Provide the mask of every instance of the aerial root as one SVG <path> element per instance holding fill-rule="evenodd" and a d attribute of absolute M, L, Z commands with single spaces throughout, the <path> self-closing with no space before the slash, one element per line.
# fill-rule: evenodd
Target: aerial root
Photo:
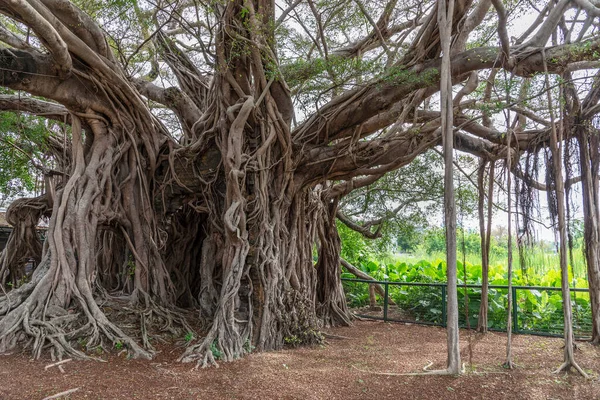
<path fill-rule="evenodd" d="M 67 396 L 68 396 L 73 393 L 78 391 L 81 388 L 77 387 L 79 388 L 75 388 L 64 391 L 50 396 L 44 398 L 43 400 L 51 400 L 61 398 Z"/>
<path fill-rule="evenodd" d="M 213 328 L 203 340 L 202 342 L 188 347 L 178 360 L 180 362 L 188 363 L 189 362 L 196 362 L 194 369 L 203 368 L 210 366 L 218 366 L 211 348 L 211 346 L 216 337 L 215 329 Z"/>
<path fill-rule="evenodd" d="M 127 348 L 129 357 L 134 358 L 152 359 L 154 352 L 151 348 L 142 348 L 133 338 L 126 334 L 119 328 L 104 317 L 104 321 L 99 321 L 102 332 L 115 347 L 119 343 Z"/>
<path fill-rule="evenodd" d="M 554 374 L 558 374 L 562 372 L 569 372 L 572 366 L 575 370 L 582 376 L 587 379 L 590 379 L 590 377 L 576 362 L 572 361 L 573 362 L 565 361 L 557 370 L 553 371 Z"/>
<path fill-rule="evenodd" d="M 433 362 L 428 360 L 428 364 L 424 367 L 423 366 L 423 371 L 429 371 L 429 368 L 434 364 Z"/>
<path fill-rule="evenodd" d="M 424 372 L 404 373 L 382 372 L 364 370 L 352 365 L 353 368 L 361 372 L 377 375 L 390 376 L 424 376 L 439 375 L 456 376 L 457 374 L 449 369 L 439 370 L 428 370 L 428 368 L 432 366 L 434 362 L 428 361 L 428 363 L 423 369 Z M 463 363 L 460 373 L 461 374 L 465 373 L 465 364 Z"/>
<path fill-rule="evenodd" d="M 195 334 L 195 330 L 190 325 L 184 311 L 177 308 L 164 306 L 156 302 L 148 295 L 144 293 L 133 303 L 106 295 L 103 304 L 104 310 L 109 313 L 111 320 L 126 322 L 119 325 L 129 328 L 125 334 L 118 326 L 114 326 L 122 336 L 129 337 L 132 341 L 123 342 L 117 338 L 116 341 L 127 345 L 131 343 L 143 349 L 147 355 L 137 350 L 133 357 L 140 356 L 146 358 L 152 357 L 156 351 L 150 340 L 166 342 L 160 333 L 167 333 L 175 337 L 179 337 L 184 333 L 190 333 Z"/>
<path fill-rule="evenodd" d="M 4 319 L 10 318 L 9 324 L 2 327 L 3 332 L 1 337 L 3 341 L 2 346 L 2 350 L 7 350 L 16 346 L 18 342 L 28 338 L 27 345 L 31 345 L 34 359 L 39 358 L 43 349 L 49 344 L 51 347 L 51 354 L 53 360 L 57 359 L 62 360 L 65 355 L 69 357 L 81 359 L 96 359 L 85 354 L 72 346 L 67 338 L 69 334 L 64 332 L 63 328 L 52 321 L 45 321 L 32 317 L 26 306 L 15 310 Z"/>
<path fill-rule="evenodd" d="M 211 366 L 218 367 L 216 360 L 220 360 L 226 362 L 232 361 L 241 357 L 249 351 L 244 345 L 245 341 L 245 336 L 240 335 L 238 332 L 226 326 L 222 317 L 214 321 L 210 330 L 204 338 L 201 343 L 194 345 L 188 347 L 178 361 L 183 362 L 196 362 L 196 369 L 201 367 L 203 368 Z"/>
<path fill-rule="evenodd" d="M 124 311 L 129 314 L 140 324 L 141 338 L 124 331 L 120 326 L 109 319 L 105 311 L 96 305 L 80 299 L 79 306 L 80 312 L 73 313 L 54 306 L 52 312 L 32 305 L 42 303 L 46 293 L 41 292 L 24 298 L 20 295 L 14 297 L 9 293 L 11 300 L 20 299 L 18 306 L 14 301 L 10 307 L 5 307 L 5 314 L 0 320 L 0 351 L 8 351 L 14 348 L 20 343 L 32 349 L 33 358 L 40 358 L 43 349 L 49 349 L 53 360 L 67 358 L 103 361 L 93 354 L 100 348 L 104 351 L 114 348 L 126 350 L 129 358 L 140 358 L 151 359 L 155 352 L 150 342 L 149 327 L 157 328 L 162 332 L 168 332 L 177 336 L 183 331 L 194 332 L 183 312 L 158 305 L 151 300 L 143 310 L 127 308 L 120 304 L 112 308 L 119 311 L 110 319 L 120 321 Z M 205 363 L 214 362 L 213 354 L 208 354 Z M 0 297 L 0 312 L 7 299 Z"/>
<path fill-rule="evenodd" d="M 202 343 L 192 346 L 188 347 L 182 356 L 177 360 L 180 362 L 196 362 L 194 369 L 195 370 L 212 366 L 219 367 L 218 363 L 216 362 L 215 357 L 211 348 L 212 341 L 213 340 L 209 341 L 207 336 Z"/>
<path fill-rule="evenodd" d="M 215 366 L 217 369 L 219 366 L 214 357 L 212 350 L 208 349 L 207 348 L 204 352 L 204 357 L 202 361 L 198 360 L 194 369 L 198 369 L 200 367 L 205 368 L 211 366 Z"/>
<path fill-rule="evenodd" d="M 167 332 L 175 336 L 181 336 L 182 332 L 194 332 L 194 330 L 189 324 L 185 316 L 177 311 L 168 309 L 153 303 L 153 304 L 143 310 L 135 311 L 139 318 L 140 323 L 141 339 L 144 348 L 153 350 L 153 346 L 150 342 L 150 334 L 148 328 L 152 326 L 161 332 Z M 156 339 L 160 339 L 159 335 Z"/>
<path fill-rule="evenodd" d="M 511 360 L 507 360 L 506 362 L 502 364 L 503 368 L 512 370 L 516 368 L 516 364 L 514 364 Z"/>
<path fill-rule="evenodd" d="M 99 358 L 88 354 L 99 347 L 105 350 L 104 344 L 108 341 L 113 347 L 119 343 L 127 348 L 130 357 L 136 358 L 140 357 L 150 359 L 154 353 L 144 349 L 138 345 L 136 341 L 107 319 L 105 314 L 99 310 L 87 310 L 84 317 L 79 313 L 42 317 L 41 311 L 30 310 L 31 298 L 7 314 L 0 322 L 0 350 L 5 351 L 15 347 L 19 342 L 24 343 L 26 347 L 31 346 L 34 359 L 40 358 L 43 349 L 49 348 L 53 360 L 62 360 L 65 356 L 69 358 L 103 361 Z M 77 344 L 83 347 L 83 351 L 76 348 Z"/>

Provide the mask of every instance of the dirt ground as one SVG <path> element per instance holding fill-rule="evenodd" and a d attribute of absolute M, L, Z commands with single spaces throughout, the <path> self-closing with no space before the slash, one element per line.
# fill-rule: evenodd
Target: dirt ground
<path fill-rule="evenodd" d="M 80 388 L 65 398 L 76 399 L 385 399 L 600 399 L 600 349 L 585 343 L 578 343 L 577 360 L 593 377 L 587 380 L 575 375 L 555 375 L 551 372 L 562 360 L 562 340 L 520 335 L 514 336 L 514 358 L 519 368 L 510 372 L 500 367 L 504 360 L 506 336 L 495 332 L 482 336 L 472 334 L 473 353 L 471 373 L 467 348 L 468 332 L 460 332 L 467 373 L 459 377 L 425 376 L 397 376 L 402 373 L 417 372 L 433 361 L 431 368 L 441 368 L 445 361 L 446 336 L 443 328 L 393 323 L 358 321 L 353 327 L 331 329 L 327 344 L 323 346 L 254 354 L 232 363 L 222 363 L 219 368 L 192 370 L 193 365 L 176 363 L 181 348 L 168 346 L 152 361 L 127 360 L 116 355 L 106 356 L 108 363 L 75 361 L 64 364 L 64 374 L 56 366 L 45 370 L 45 366 L 51 363 L 49 359 L 33 361 L 27 354 L 0 355 L 0 399 L 38 399 L 71 389 Z"/>

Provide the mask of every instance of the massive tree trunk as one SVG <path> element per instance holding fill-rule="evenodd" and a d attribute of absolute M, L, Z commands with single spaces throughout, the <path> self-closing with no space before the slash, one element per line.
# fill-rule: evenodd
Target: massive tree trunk
<path fill-rule="evenodd" d="M 37 34 L 46 33 L 55 59 L 22 50 L 15 66 L 16 70 L 38 71 L 37 82 L 28 72 L 12 75 L 4 84 L 18 86 L 31 84 L 32 92 L 62 100 L 70 110 L 71 133 L 71 162 L 64 179 L 52 200 L 53 208 L 48 231 L 46 252 L 29 282 L 0 299 L 0 349 L 5 350 L 23 342 L 31 345 L 35 356 L 39 356 L 43 347 L 50 343 L 53 356 L 88 357 L 84 352 L 101 345 L 108 349 L 114 345 L 125 346 L 133 356 L 150 357 L 153 352 L 148 340 L 147 327 L 155 323 L 172 330 L 177 314 L 171 312 L 175 297 L 175 290 L 160 253 L 161 240 L 153 207 L 154 195 L 150 180 L 155 174 L 160 147 L 168 138 L 166 131 L 150 111 L 114 60 L 101 31 L 96 25 L 87 26 L 91 35 L 81 37 L 65 28 L 78 18 L 86 21 L 86 16 L 74 8 L 57 17 L 43 5 L 36 3 L 34 12 L 30 4 L 14 3 L 5 12 L 30 24 Z M 111 322 L 101 305 L 102 301 L 105 305 L 126 303 L 140 321 L 141 332 L 139 341 Z M 116 273 L 127 277 L 128 282 L 120 286 L 121 291 L 108 293 L 106 287 L 98 290 L 98 274 L 116 268 L 111 263 L 121 260 Z M 56 73 L 56 64 L 59 68 L 58 79 L 47 79 Z M 178 324 L 186 327 L 185 321 Z"/>
<path fill-rule="evenodd" d="M 220 239 L 204 239 L 203 251 L 213 251 L 220 256 L 215 258 L 217 262 L 207 261 L 211 254 L 203 254 L 200 266 L 201 276 L 200 306 L 204 316 L 213 321 L 210 331 L 202 343 L 188 348 L 181 360 L 188 361 L 196 360 L 202 364 L 214 362 L 216 357 L 223 360 L 233 360 L 254 349 L 261 350 L 280 349 L 285 343 L 294 345 L 316 343 L 322 339 L 318 329 L 330 325 L 348 324 L 350 320 L 339 277 L 339 238 L 334 223 L 331 229 L 335 213 L 327 210 L 317 192 L 305 190 L 296 195 L 291 203 L 275 208 L 275 221 L 247 224 L 250 231 L 256 233 L 247 235 L 247 243 L 242 248 L 246 253 L 245 262 L 229 267 L 224 266 L 234 257 L 227 257 L 228 241 L 215 232 L 210 235 Z M 216 272 L 222 283 L 218 294 L 213 287 L 204 288 L 214 281 L 208 277 Z M 313 262 L 313 245 L 317 237 L 318 259 L 316 267 Z M 203 272 L 208 267 L 209 273 Z"/>
<path fill-rule="evenodd" d="M 265 75 L 276 55 L 270 47 L 272 8 L 271 1 L 231 2 L 223 8 L 219 35 L 223 38 L 217 49 L 219 68 L 211 89 L 216 125 L 202 127 L 216 130 L 215 143 L 220 150 L 224 173 L 216 176 L 215 186 L 224 192 L 224 199 L 218 193 L 208 200 L 207 220 L 210 227 L 202 251 L 212 251 L 219 256 L 200 265 L 202 285 L 206 285 L 207 278 L 216 273 L 221 284 L 215 299 L 216 288 L 201 288 L 200 305 L 213 323 L 203 342 L 188 348 L 182 358 L 185 362 L 195 360 L 204 365 L 215 361 L 215 357 L 228 361 L 242 356 L 253 348 L 260 350 L 279 349 L 286 343 L 297 344 L 318 342 L 322 339 L 318 331 L 324 325 L 349 324 L 349 316 L 339 277 L 340 242 L 335 225 L 337 201 L 328 201 L 325 188 L 304 188 L 293 173 L 294 157 L 290 127 L 291 111 L 289 93 L 282 83 Z M 231 39 L 242 35 L 262 47 L 246 46 L 247 54 L 239 55 L 240 44 Z M 318 245 L 318 262 L 313 267 L 312 250 L 315 240 Z M 242 29 L 235 21 L 241 16 L 243 25 L 249 29 Z"/>
<path fill-rule="evenodd" d="M 49 342 L 54 356 L 88 357 L 81 351 L 118 343 L 127 347 L 133 356 L 150 357 L 151 351 L 143 334 L 144 349 L 130 336 L 109 320 L 97 301 L 100 295 L 107 302 L 128 301 L 132 307 L 139 307 L 142 320 L 153 315 L 166 317 L 161 308 L 173 302 L 174 290 L 158 250 L 159 243 L 149 181 L 155 170 L 158 151 L 167 133 L 151 114 L 120 68 L 116 65 L 101 31 L 96 25 L 87 26 L 92 35 L 80 37 L 65 27 L 71 25 L 74 17 L 87 18 L 81 13 L 58 14 L 65 20 L 61 21 L 45 5 L 14 2 L 2 11 L 30 25 L 35 33 L 44 38 L 52 52 L 52 57 L 29 51 L 19 51 L 17 59 L 3 58 L 4 63 L 12 63 L 16 72 L 2 81 L 5 85 L 27 89 L 36 94 L 62 100 L 69 109 L 72 128 L 70 163 L 64 179 L 52 200 L 53 206 L 47 237 L 47 246 L 40 263 L 29 282 L 0 299 L 0 350 L 7 350 L 22 341 L 31 345 L 36 357 Z M 133 256 L 130 271 L 133 283 L 126 299 L 103 293 L 96 293 L 96 277 L 106 266 L 98 255 L 101 251 L 112 252 L 115 248 L 98 249 L 100 232 L 107 229 L 115 230 L 126 243 Z M 74 347 L 77 342 L 84 345 L 82 350 Z"/>
<path fill-rule="evenodd" d="M 338 204 L 338 199 L 336 198 L 324 204 L 326 208 L 323 213 L 322 220 L 318 225 L 318 260 L 316 266 L 318 276 L 317 285 L 317 298 L 320 309 L 319 313 L 325 324 L 334 326 L 337 325 L 350 325 L 349 313 L 346 306 L 345 296 L 340 279 L 341 270 L 340 265 L 341 240 L 338 233 L 336 223 L 336 216 Z"/>
<path fill-rule="evenodd" d="M 91 37 L 84 43 L 65 27 L 73 16 L 86 19 L 78 9 L 57 17 L 40 5 L 42 20 L 30 21 L 34 28 L 47 29 L 48 20 L 56 24 L 55 59 L 31 60 L 39 72 L 51 73 L 56 61 L 63 70 L 62 77 L 80 97 L 71 98 L 45 81 L 35 91 L 61 99 L 71 109 L 72 139 L 72 162 L 67 178 L 55 195 L 46 251 L 30 282 L 0 300 L 0 338 L 3 351 L 21 342 L 31 343 L 36 357 L 49 341 L 56 356 L 86 357 L 84 351 L 98 346 L 125 345 L 133 356 L 151 357 L 149 333 L 153 326 L 177 332 L 191 329 L 175 307 L 198 306 L 209 331 L 202 342 L 188 348 L 181 360 L 205 363 L 238 358 L 255 348 L 261 350 L 279 349 L 286 343 L 314 343 L 321 340 L 319 329 L 325 325 L 350 323 L 339 275 L 340 241 L 334 224 L 338 200 L 330 201 L 325 187 L 309 188 L 293 173 L 298 156 L 294 151 L 290 127 L 292 108 L 288 89 L 279 78 L 272 43 L 273 3 L 263 0 L 252 2 L 235 1 L 216 8 L 220 22 L 217 47 L 218 67 L 207 94 L 167 93 L 173 101 L 196 101 L 181 112 L 187 148 L 177 147 L 114 62 L 98 27 L 90 25 Z M 187 189 L 178 173 L 176 157 L 216 161 L 203 169 L 197 194 L 170 214 L 159 215 L 156 210 L 170 211 L 168 196 L 173 194 L 173 182 Z M 133 336 L 117 327 L 98 304 L 98 296 L 108 305 L 125 303 L 139 321 L 141 331 Z M 166 38 L 158 38 L 180 81 L 193 72 L 183 53 L 175 52 Z M 19 19 L 29 11 L 29 5 L 21 4 L 7 11 Z M 87 66 L 83 73 L 71 61 L 75 57 Z M 313 244 L 318 243 L 318 265 L 313 264 Z M 17 87 L 25 81 L 15 73 L 13 85 Z M 135 83 L 149 95 L 153 94 L 141 82 Z M 93 85 L 98 89 L 91 95 L 85 85 Z M 72 346 L 74 342 L 85 343 L 84 350 Z M 38 57 L 22 51 L 24 59 Z M 203 115 L 193 113 L 206 106 Z"/>
<path fill-rule="evenodd" d="M 99 230 L 111 227 L 122 233 L 133 254 L 132 271 L 133 288 L 129 294 L 129 303 L 142 306 L 145 311 L 154 309 L 154 305 L 170 304 L 173 294 L 172 285 L 157 248 L 153 214 L 149 212 L 150 200 L 147 191 L 140 191 L 147 183 L 143 170 L 148 149 L 131 139 L 136 126 L 112 126 L 91 111 L 85 122 L 88 130 L 84 137 L 80 117 L 72 113 L 73 163 L 69 177 L 63 188 L 57 191 L 47 237 L 48 245 L 42 261 L 33 275 L 31 282 L 10 293 L 0 304 L 0 311 L 6 315 L 0 322 L 3 349 L 14 346 L 17 340 L 32 336 L 34 354 L 38 355 L 47 340 L 51 342 L 58 358 L 64 355 L 83 357 L 83 353 L 69 343 L 74 340 L 86 343 L 87 350 L 103 343 L 102 339 L 126 345 L 134 356 L 150 356 L 150 352 L 145 350 L 108 319 L 96 301 L 94 294 L 95 279 L 99 270 L 105 267 L 97 256 Z M 120 195 L 101 196 L 106 192 Z M 110 247 L 102 251 L 113 252 Z"/>

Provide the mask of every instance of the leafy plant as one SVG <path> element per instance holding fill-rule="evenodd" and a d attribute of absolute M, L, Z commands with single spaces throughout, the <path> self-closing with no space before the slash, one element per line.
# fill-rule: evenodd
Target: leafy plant
<path fill-rule="evenodd" d="M 250 340 L 248 339 L 247 338 L 244 344 L 244 349 L 247 353 L 251 353 L 255 348 L 256 347 L 252 345 Z"/>
<path fill-rule="evenodd" d="M 413 263 L 400 262 L 392 263 L 381 263 L 371 260 L 356 265 L 377 280 L 387 280 L 391 282 L 428 283 L 440 283 L 436 286 L 388 285 L 390 297 L 408 320 L 442 325 L 444 302 L 442 298 L 442 287 L 446 279 L 446 262 L 440 259 L 432 261 L 423 260 Z M 560 271 L 550 270 L 541 276 L 531 269 L 524 274 L 519 270 L 514 272 L 513 284 L 520 286 L 537 286 L 557 289 L 517 289 L 515 298 L 517 309 L 517 326 L 520 331 L 544 332 L 551 334 L 561 334 L 563 322 L 562 309 L 562 295 L 559 289 L 561 280 Z M 460 286 L 465 283 L 461 272 L 458 284 L 459 321 L 462 326 L 466 326 L 466 297 L 468 297 L 468 310 L 469 326 L 476 327 L 481 301 L 481 288 L 466 288 Z M 491 287 L 488 292 L 488 328 L 502 330 L 506 329 L 507 307 L 507 289 Z M 591 326 L 591 312 L 588 292 L 573 292 L 572 298 L 575 332 L 581 334 L 589 333 Z M 343 282 L 349 306 L 355 308 L 363 307 L 369 304 L 368 284 L 363 283 Z M 501 265 L 490 265 L 489 272 L 490 286 L 507 286 L 506 269 Z M 481 284 L 481 266 L 466 263 L 466 284 Z M 588 283 L 582 278 L 574 279 L 570 276 L 575 287 L 586 288 Z M 342 278 L 354 278 L 353 274 L 343 273 Z M 463 265 L 459 261 L 458 270 L 463 272 Z"/>
<path fill-rule="evenodd" d="M 217 360 L 221 359 L 221 358 L 223 354 L 221 350 L 217 347 L 217 342 L 216 340 L 211 343 L 210 350 L 212 353 L 214 358 Z"/>

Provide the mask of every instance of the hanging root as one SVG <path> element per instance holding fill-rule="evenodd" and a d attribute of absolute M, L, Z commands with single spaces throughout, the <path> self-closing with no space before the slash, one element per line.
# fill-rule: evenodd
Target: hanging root
<path fill-rule="evenodd" d="M 42 244 L 36 230 L 37 225 L 42 217 L 48 213 L 48 199 L 46 194 L 35 198 L 24 198 L 13 201 L 6 212 L 6 219 L 13 229 L 7 243 L 0 256 L 0 285 L 4 286 L 7 282 L 7 278 L 10 278 L 10 282 L 14 287 L 19 285 L 23 280 L 27 281 L 27 271 L 25 271 L 25 265 L 29 259 L 35 260 L 36 264 L 40 262 L 42 254 Z"/>

